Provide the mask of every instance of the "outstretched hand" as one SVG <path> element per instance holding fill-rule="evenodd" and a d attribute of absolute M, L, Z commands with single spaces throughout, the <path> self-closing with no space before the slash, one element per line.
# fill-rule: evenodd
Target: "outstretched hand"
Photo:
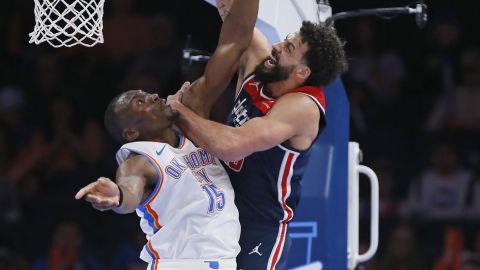
<path fill-rule="evenodd" d="M 166 104 L 170 106 L 173 110 L 178 112 L 182 114 L 186 111 L 188 111 L 187 107 L 183 105 L 182 100 L 182 98 L 185 92 L 189 90 L 189 89 L 191 85 L 188 81 L 182 85 L 181 89 L 179 89 L 175 95 L 171 95 L 167 97 L 167 101 Z"/>
<path fill-rule="evenodd" d="M 119 188 L 116 183 L 105 177 L 101 177 L 96 181 L 92 183 L 79 190 L 75 196 L 77 200 L 84 198 L 86 202 L 90 202 L 95 209 L 102 211 L 109 210 L 113 208 L 118 207 L 120 202 L 120 192 Z"/>
<path fill-rule="evenodd" d="M 185 82 L 184 82 L 181 88 L 173 95 L 169 95 L 167 98 L 167 105 L 171 105 L 171 103 L 176 102 L 182 102 L 182 100 L 184 92 L 188 90 L 191 84 L 187 81 Z"/>

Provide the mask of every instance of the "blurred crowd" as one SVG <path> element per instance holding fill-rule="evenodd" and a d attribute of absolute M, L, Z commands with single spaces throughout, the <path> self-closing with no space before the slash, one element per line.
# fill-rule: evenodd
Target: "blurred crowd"
<path fill-rule="evenodd" d="M 104 22 L 105 44 L 89 48 L 54 49 L 46 45 L 28 45 L 28 33 L 34 28 L 33 1 L 22 0 L 7 4 L 0 12 L 0 181 L 0 269 L 146 269 L 138 257 L 144 237 L 140 232 L 136 215 L 119 216 L 109 212 L 100 214 L 83 202 L 75 201 L 73 197 L 79 188 L 101 176 L 114 177 L 116 165 L 113 156 L 118 145 L 104 132 L 103 113 L 110 98 L 126 89 L 142 89 L 156 92 L 165 97 L 174 92 L 184 80 L 192 80 L 202 73 L 204 65 L 182 62 L 182 51 L 191 33 L 190 47 L 210 51 L 215 47 L 220 21 L 214 9 L 199 1 L 178 1 L 174 2 L 118 0 L 108 2 Z M 401 18 L 386 22 L 377 18 L 357 19 L 336 24 L 340 34 L 345 40 L 351 68 L 343 77 L 351 105 L 351 140 L 358 141 L 365 155 L 365 163 L 377 172 L 380 183 L 380 247 L 377 257 L 360 267 L 367 270 L 480 270 L 480 143 L 475 139 L 480 138 L 480 43 L 468 14 L 468 5 L 452 8 L 440 1 L 431 8 L 431 19 L 426 29 L 417 30 L 412 21 Z M 229 109 L 230 91 L 215 109 L 214 118 L 221 121 Z M 368 218 L 369 200 L 367 195 L 362 201 L 362 217 Z M 346 2 L 339 1 L 339 7 L 351 8 Z"/>

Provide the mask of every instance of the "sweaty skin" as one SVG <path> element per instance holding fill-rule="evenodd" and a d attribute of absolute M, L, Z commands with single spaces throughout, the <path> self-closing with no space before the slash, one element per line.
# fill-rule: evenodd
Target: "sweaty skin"
<path fill-rule="evenodd" d="M 305 95 L 298 93 L 286 93 L 290 90 L 302 85 L 309 76 L 311 71 L 302 59 L 308 48 L 308 44 L 302 42 L 300 32 L 290 34 L 281 42 L 271 46 L 265 37 L 258 29 L 254 29 L 253 36 L 248 48 L 241 56 L 238 67 L 237 96 L 241 88 L 241 85 L 246 76 L 252 73 L 260 63 L 267 69 L 271 69 L 278 65 L 284 67 L 291 67 L 291 71 L 285 80 L 270 83 L 266 85 L 266 90 L 270 96 L 278 99 L 274 106 L 266 116 L 251 119 L 239 128 L 235 128 L 213 122 L 204 118 L 200 114 L 196 114 L 185 100 L 171 99 L 167 102 L 182 115 L 176 123 L 186 136 L 209 152 L 226 161 L 234 161 L 242 159 L 252 153 L 265 150 L 286 142 L 292 149 L 303 150 L 309 148 L 315 139 L 319 130 L 320 112 L 315 102 Z M 228 0 L 217 0 L 217 6 L 222 19 L 228 16 L 232 1 Z M 190 89 L 184 91 L 184 95 L 190 93 Z"/>
<path fill-rule="evenodd" d="M 198 114 L 207 117 L 213 103 L 223 91 L 228 84 L 238 68 L 238 63 L 243 53 L 248 47 L 253 35 L 252 31 L 257 17 L 259 0 L 234 1 L 231 9 L 222 26 L 217 47 L 206 68 L 204 75 L 194 82 L 182 98 L 183 102 Z M 119 166 L 116 177 L 116 183 L 107 178 L 101 178 L 81 189 L 75 196 L 77 200 L 82 198 L 91 203 L 94 208 L 103 211 L 112 209 L 119 213 L 130 213 L 151 193 L 156 180 L 156 172 L 144 158 L 133 156 Z M 138 99 L 125 96 L 120 97 L 117 101 L 116 111 L 120 111 L 126 115 L 122 119 L 125 127 L 122 132 L 122 137 L 128 141 L 145 140 L 165 142 L 174 145 L 178 142 L 172 127 L 172 115 L 175 111 L 165 109 L 160 113 L 159 107 L 164 106 L 164 100 L 159 100 L 158 96 L 143 92 Z M 121 109 L 127 105 L 133 107 L 126 110 Z M 122 193 L 123 194 L 121 204 L 120 199 Z"/>

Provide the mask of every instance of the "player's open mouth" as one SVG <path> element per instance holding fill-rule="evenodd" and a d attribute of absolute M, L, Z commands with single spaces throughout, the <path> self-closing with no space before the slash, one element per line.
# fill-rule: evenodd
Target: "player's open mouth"
<path fill-rule="evenodd" d="M 264 65 L 269 68 L 272 68 L 276 66 L 278 62 L 276 58 L 274 56 L 270 56 L 266 61 L 265 59 Z"/>

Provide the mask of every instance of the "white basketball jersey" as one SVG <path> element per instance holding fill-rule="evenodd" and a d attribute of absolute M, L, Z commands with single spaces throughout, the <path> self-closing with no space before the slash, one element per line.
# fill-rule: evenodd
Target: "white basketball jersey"
<path fill-rule="evenodd" d="M 213 259 L 231 259 L 236 257 L 240 249 L 238 242 L 240 234 L 240 225 L 238 219 L 238 212 L 234 202 L 234 192 L 227 174 L 218 159 L 204 150 L 196 147 L 192 142 L 183 136 L 180 136 L 180 142 L 177 148 L 165 143 L 140 141 L 126 144 L 121 147 L 116 156 L 119 164 L 123 163 L 132 153 L 144 156 L 157 172 L 158 178 L 156 186 L 150 195 L 136 210 L 137 214 L 141 218 L 140 225 L 147 238 L 148 242 L 141 251 L 140 258 L 149 263 L 154 263 L 163 260 L 196 259 L 208 260 Z"/>

